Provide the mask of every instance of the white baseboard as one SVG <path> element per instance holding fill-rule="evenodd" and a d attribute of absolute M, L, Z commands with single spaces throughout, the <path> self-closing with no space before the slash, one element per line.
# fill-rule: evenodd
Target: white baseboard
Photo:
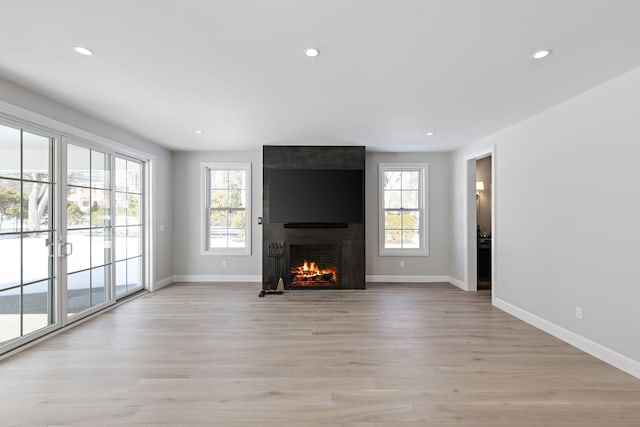
<path fill-rule="evenodd" d="M 449 276 L 441 275 L 367 275 L 365 278 L 366 282 L 375 283 L 383 282 L 390 283 L 449 283 Z"/>
<path fill-rule="evenodd" d="M 615 351 L 544 319 L 536 315 L 526 311 L 503 300 L 496 298 L 492 304 L 498 308 L 528 323 L 537 328 L 542 330 L 591 355 L 635 377 L 640 379 L 640 362 L 623 355 Z"/>
<path fill-rule="evenodd" d="M 174 282 L 174 276 L 169 276 L 155 283 L 152 287 L 151 292 L 154 292 Z"/>
<path fill-rule="evenodd" d="M 448 282 L 457 287 L 461 289 L 466 291 L 468 290 L 466 287 L 464 282 L 452 276 L 449 276 L 448 281 Z"/>
<path fill-rule="evenodd" d="M 442 275 L 366 275 L 366 282 L 375 283 L 385 282 L 388 283 L 450 283 L 464 289 L 463 282 L 450 276 Z M 261 276 L 257 275 L 174 275 L 157 283 L 155 290 L 174 282 L 252 282 L 261 283 Z"/>
<path fill-rule="evenodd" d="M 173 275 L 173 282 L 242 282 L 261 283 L 262 279 L 260 275 Z"/>

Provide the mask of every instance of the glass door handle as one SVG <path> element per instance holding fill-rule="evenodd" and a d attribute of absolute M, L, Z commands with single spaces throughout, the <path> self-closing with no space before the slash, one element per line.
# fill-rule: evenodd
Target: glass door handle
<path fill-rule="evenodd" d="M 73 254 L 73 244 L 69 242 L 65 242 L 67 243 L 60 243 L 59 246 L 59 256 L 63 257 L 67 257 Z"/>

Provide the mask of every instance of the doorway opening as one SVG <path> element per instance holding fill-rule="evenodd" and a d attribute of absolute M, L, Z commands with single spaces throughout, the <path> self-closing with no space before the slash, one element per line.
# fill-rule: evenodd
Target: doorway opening
<path fill-rule="evenodd" d="M 477 290 L 491 290 L 492 256 L 492 165 L 492 156 L 490 155 L 476 160 L 476 230 L 477 276 Z"/>
<path fill-rule="evenodd" d="M 498 284 L 496 280 L 496 238 L 497 234 L 496 225 L 496 154 L 494 145 L 465 157 L 465 189 L 465 228 L 464 271 L 464 284 L 467 291 L 490 290 L 492 302 L 497 298 Z"/>

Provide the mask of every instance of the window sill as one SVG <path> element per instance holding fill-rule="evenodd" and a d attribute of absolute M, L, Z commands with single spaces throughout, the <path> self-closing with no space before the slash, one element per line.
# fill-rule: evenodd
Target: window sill
<path fill-rule="evenodd" d="M 422 249 L 385 249 L 387 250 L 380 249 L 379 254 L 380 257 L 390 256 L 405 257 L 425 257 L 429 255 L 428 250 L 424 248 Z"/>
<path fill-rule="evenodd" d="M 251 252 L 250 249 L 246 248 L 233 249 L 227 248 L 223 248 L 219 249 L 213 249 L 205 250 L 201 251 L 201 255 L 206 256 L 251 256 Z"/>

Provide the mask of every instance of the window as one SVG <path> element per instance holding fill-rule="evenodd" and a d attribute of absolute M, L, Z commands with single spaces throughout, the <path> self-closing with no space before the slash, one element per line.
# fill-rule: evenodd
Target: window
<path fill-rule="evenodd" d="M 250 243 L 251 239 L 250 224 L 250 203 L 251 163 L 202 163 L 204 195 L 204 217 L 203 223 L 204 237 L 203 254 L 250 255 L 251 251 Z"/>
<path fill-rule="evenodd" d="M 379 168 L 379 189 L 380 211 L 379 233 L 380 251 L 380 256 L 428 256 L 428 164 L 396 164 L 380 163 Z"/>

